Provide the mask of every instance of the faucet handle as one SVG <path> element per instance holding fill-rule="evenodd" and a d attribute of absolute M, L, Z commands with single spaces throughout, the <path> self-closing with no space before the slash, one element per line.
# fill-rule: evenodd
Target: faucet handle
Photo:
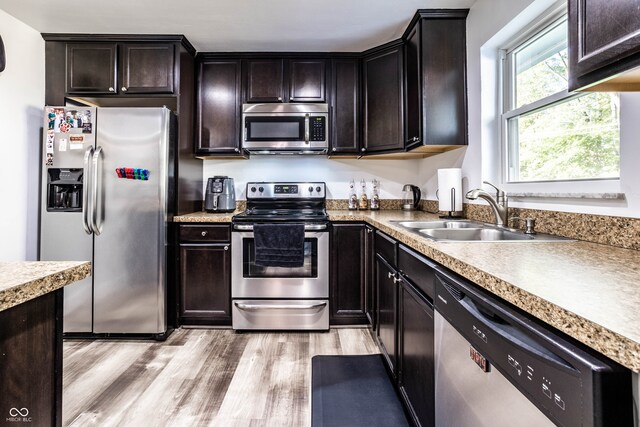
<path fill-rule="evenodd" d="M 496 190 L 496 201 L 498 201 L 499 203 L 499 199 L 505 196 L 505 192 L 502 190 L 501 190 L 496 186 L 487 181 L 483 181 L 483 183 L 488 185 L 492 187 Z"/>

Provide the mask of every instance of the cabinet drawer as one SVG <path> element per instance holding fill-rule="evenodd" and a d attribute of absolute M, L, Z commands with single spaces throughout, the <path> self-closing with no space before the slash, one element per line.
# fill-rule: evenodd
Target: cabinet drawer
<path fill-rule="evenodd" d="M 230 225 L 181 225 L 179 228 L 179 238 L 180 242 L 230 242 L 231 238 L 231 230 Z"/>
<path fill-rule="evenodd" d="M 404 246 L 400 245 L 398 252 L 398 269 L 410 282 L 432 300 L 435 294 L 435 264 L 427 259 L 423 256 Z"/>
<path fill-rule="evenodd" d="M 397 255 L 397 243 L 394 239 L 383 233 L 379 231 L 376 231 L 375 242 L 375 249 L 376 253 L 380 255 L 392 266 L 396 267 Z"/>

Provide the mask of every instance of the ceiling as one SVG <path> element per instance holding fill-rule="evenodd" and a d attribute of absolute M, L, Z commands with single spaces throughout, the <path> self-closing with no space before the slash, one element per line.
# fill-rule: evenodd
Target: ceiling
<path fill-rule="evenodd" d="M 90 0 L 83 2 L 60 3 L 49 0 L 0 0 L 0 8 L 40 32 L 87 33 L 184 34 L 198 51 L 352 51 L 359 52 L 400 37 L 416 10 L 423 8 L 469 8 L 476 0 L 181 0 Z"/>

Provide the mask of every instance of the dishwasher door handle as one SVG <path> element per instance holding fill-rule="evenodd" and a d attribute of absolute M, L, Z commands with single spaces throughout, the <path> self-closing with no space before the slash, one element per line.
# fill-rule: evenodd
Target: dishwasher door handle
<path fill-rule="evenodd" d="M 475 319 L 479 321 L 481 325 L 485 326 L 504 339 L 509 342 L 510 345 L 544 360 L 548 363 L 561 370 L 573 373 L 579 372 L 565 360 L 537 343 L 534 339 L 521 332 L 506 319 L 495 314 L 494 316 L 500 318 L 499 322 L 484 314 L 477 306 L 472 299 L 466 295 L 459 301 L 460 307 Z M 486 342 L 485 334 L 478 328 L 474 327 L 474 334 Z"/>

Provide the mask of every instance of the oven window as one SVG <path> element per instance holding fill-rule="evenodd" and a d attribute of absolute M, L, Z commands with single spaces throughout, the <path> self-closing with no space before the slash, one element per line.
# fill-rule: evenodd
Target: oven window
<path fill-rule="evenodd" d="M 255 246 L 254 239 L 250 238 L 243 238 L 243 277 L 248 278 L 316 278 L 318 275 L 318 238 L 305 238 L 304 245 L 304 264 L 300 267 L 268 267 L 260 266 L 255 264 Z"/>
<path fill-rule="evenodd" d="M 283 117 L 275 116 L 273 117 L 247 117 L 245 120 L 245 126 L 247 130 L 247 141 L 299 141 L 304 139 L 304 117 Z"/>

